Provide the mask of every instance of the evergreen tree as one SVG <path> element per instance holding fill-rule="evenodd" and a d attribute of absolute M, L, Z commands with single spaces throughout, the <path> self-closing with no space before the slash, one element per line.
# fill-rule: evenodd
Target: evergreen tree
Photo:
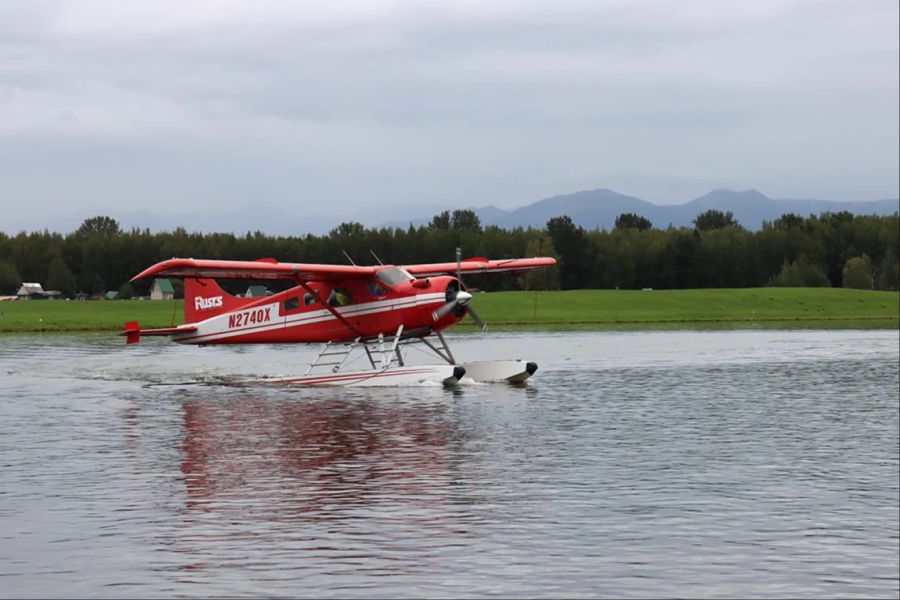
<path fill-rule="evenodd" d="M 878 289 L 895 291 L 900 289 L 900 261 L 897 254 L 893 250 L 889 250 L 885 255 L 879 266 L 878 283 Z"/>
<path fill-rule="evenodd" d="M 449 211 L 442 211 L 442 212 L 434 216 L 428 226 L 431 230 L 448 230 L 451 226 L 451 219 Z"/>
<path fill-rule="evenodd" d="M 773 225 L 776 229 L 788 231 L 800 228 L 805 222 L 803 218 L 794 213 L 785 213 L 774 221 Z"/>
<path fill-rule="evenodd" d="M 70 297 L 74 296 L 76 287 L 76 280 L 74 274 L 61 256 L 57 253 L 50 261 L 48 266 L 47 283 L 47 289 L 60 291 L 64 297 Z"/>
<path fill-rule="evenodd" d="M 23 280 L 20 276 L 15 264 L 9 261 L 0 261 L 0 294 L 5 295 L 14 295 L 17 291 Z"/>
<path fill-rule="evenodd" d="M 84 236 L 97 235 L 109 237 L 119 235 L 121 231 L 119 224 L 115 219 L 107 216 L 95 216 L 84 220 L 78 229 L 76 233 Z"/>
<path fill-rule="evenodd" d="M 731 211 L 723 212 L 715 209 L 711 209 L 697 215 L 693 221 L 696 230 L 701 231 L 706 231 L 725 228 L 740 225 L 735 219 Z"/>
<path fill-rule="evenodd" d="M 466 209 L 459 210 L 454 210 L 451 219 L 451 226 L 452 230 L 481 232 L 482 230 L 480 220 L 473 210 Z"/>
<path fill-rule="evenodd" d="M 586 287 L 586 274 L 589 268 L 586 257 L 586 238 L 584 230 L 580 227 L 575 225 L 569 216 L 552 217 L 547 224 L 547 229 L 553 245 L 559 255 L 560 285 L 561 289 L 573 289 Z"/>
<path fill-rule="evenodd" d="M 651 221 L 644 217 L 633 213 L 622 213 L 615 219 L 615 229 L 637 229 L 642 231 L 653 228 Z"/>

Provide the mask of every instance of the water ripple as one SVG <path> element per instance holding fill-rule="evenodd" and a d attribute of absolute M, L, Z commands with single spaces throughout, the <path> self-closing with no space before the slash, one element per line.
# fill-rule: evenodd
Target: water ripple
<path fill-rule="evenodd" d="M 247 348 L 185 348 L 156 341 L 126 348 L 105 336 L 7 336 L 0 338 L 0 575 L 10 596 L 571 597 L 897 597 L 900 469 L 898 332 L 891 331 L 719 331 L 707 332 L 520 334 L 454 337 L 455 353 L 476 360 L 502 355 L 535 359 L 542 365 L 529 387 L 469 386 L 455 390 L 427 387 L 370 391 L 221 386 L 234 378 L 296 373 L 314 350 L 264 346 Z"/>

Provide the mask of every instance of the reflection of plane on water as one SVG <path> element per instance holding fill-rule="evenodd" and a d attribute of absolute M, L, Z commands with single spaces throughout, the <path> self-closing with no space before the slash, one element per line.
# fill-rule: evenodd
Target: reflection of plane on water
<path fill-rule="evenodd" d="M 344 512 L 383 504 L 388 507 L 406 504 L 408 509 L 423 508 L 446 501 L 439 491 L 453 488 L 447 455 L 449 436 L 444 404 L 401 406 L 367 400 L 348 400 L 339 398 L 274 401 L 269 397 L 242 394 L 238 402 L 193 398 L 182 401 L 184 429 L 182 472 L 184 476 L 188 509 L 210 510 L 241 521 L 310 519 L 315 520 L 344 517 Z"/>
<path fill-rule="evenodd" d="M 462 273 L 505 272 L 515 274 L 555 264 L 552 258 L 493 260 L 474 258 L 461 260 L 458 248 L 456 262 L 399 266 L 383 265 L 372 266 L 283 263 L 270 259 L 251 261 L 201 260 L 174 258 L 155 264 L 135 277 L 184 277 L 184 325 L 142 330 L 136 321 L 126 323 L 123 333 L 131 344 L 144 335 L 170 336 L 180 344 L 304 343 L 319 342 L 327 343 L 303 376 L 268 381 L 314 385 L 392 385 L 434 381 L 455 385 L 464 375 L 478 381 L 522 382 L 534 373 L 537 367 L 533 362 L 510 360 L 458 363 L 441 332 L 467 315 L 486 328 L 471 306 L 472 296 L 461 282 Z M 221 288 L 215 279 L 242 279 L 286 280 L 295 286 L 270 296 L 246 299 L 232 295 Z M 406 364 L 404 348 L 417 343 L 441 359 L 442 364 L 420 365 Z M 349 371 L 351 354 L 364 352 L 370 368 Z"/>

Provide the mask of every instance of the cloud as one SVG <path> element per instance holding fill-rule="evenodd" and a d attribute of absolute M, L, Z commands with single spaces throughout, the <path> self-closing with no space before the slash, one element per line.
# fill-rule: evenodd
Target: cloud
<path fill-rule="evenodd" d="M 896 3 L 772 1 L 737 4 L 698 0 L 689 2 L 338 2 L 132 2 L 2 3 L 0 11 L 0 196 L 23 212 L 103 197 L 133 208 L 150 208 L 169 202 L 211 207 L 304 201 L 344 212 L 374 202 L 488 202 L 510 206 L 577 189 L 608 187 L 656 201 L 685 201 L 714 187 L 758 188 L 773 196 L 867 199 L 898 194 L 898 8 Z"/>

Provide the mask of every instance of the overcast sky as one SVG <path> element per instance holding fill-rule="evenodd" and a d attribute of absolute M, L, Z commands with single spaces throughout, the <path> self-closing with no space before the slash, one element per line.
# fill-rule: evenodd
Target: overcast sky
<path fill-rule="evenodd" d="M 771 197 L 871 200 L 898 196 L 898 1 L 888 0 L 726 2 L 722 0 L 431 2 L 164 1 L 52 2 L 0 1 L 0 203 L 4 220 L 95 205 L 169 212 L 267 205 L 323 214 L 345 214 L 358 207 L 413 204 L 517 207 L 552 195 L 603 187 L 658 203 L 683 203 L 716 188 L 756 188 Z"/>

